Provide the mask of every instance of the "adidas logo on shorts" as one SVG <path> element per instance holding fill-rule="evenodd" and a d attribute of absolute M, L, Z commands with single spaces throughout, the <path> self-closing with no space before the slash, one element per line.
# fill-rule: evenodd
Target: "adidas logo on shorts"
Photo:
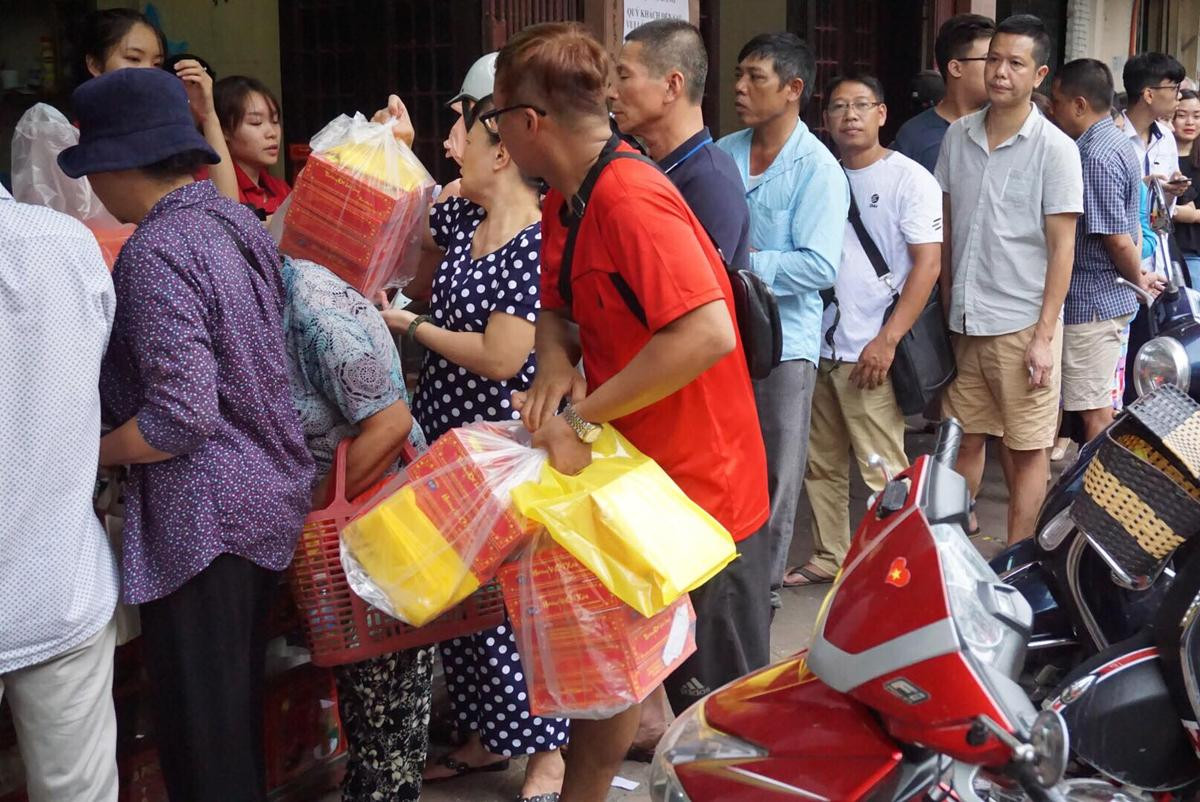
<path fill-rule="evenodd" d="M 698 698 L 705 696 L 710 693 L 710 689 L 697 679 L 693 677 L 686 682 L 680 689 L 680 693 L 687 696 Z"/>

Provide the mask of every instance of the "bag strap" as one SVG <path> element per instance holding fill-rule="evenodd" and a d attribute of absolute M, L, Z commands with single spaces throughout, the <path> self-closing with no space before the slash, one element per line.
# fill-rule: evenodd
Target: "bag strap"
<path fill-rule="evenodd" d="M 852 185 L 847 174 L 849 197 L 848 219 L 862 247 L 878 278 L 883 279 L 891 273 L 881 253 L 865 227 L 857 204 Z M 830 346 L 835 362 L 838 358 L 833 339 L 841 319 L 840 306 L 833 288 L 821 291 L 824 306 L 833 305 L 835 309 L 833 322 L 824 334 L 825 343 Z M 889 284 L 893 297 L 898 297 L 898 293 Z"/>
<path fill-rule="evenodd" d="M 597 160 L 585 177 L 577 193 L 566 201 L 567 233 L 560 269 L 558 285 L 560 295 L 570 310 L 573 303 L 572 268 L 573 258 L 578 232 L 594 187 L 605 167 L 615 159 L 624 155 L 636 157 L 633 153 L 620 153 L 617 149 L 622 141 L 615 134 L 608 141 L 600 153 Z"/>
<path fill-rule="evenodd" d="M 237 231 L 225 218 L 210 209 L 208 214 L 219 223 L 225 230 L 238 249 L 243 258 L 249 266 L 262 276 L 267 276 L 259 259 Z"/>
<path fill-rule="evenodd" d="M 596 162 L 589 171 L 576 194 L 569 199 L 564 209 L 566 215 L 567 235 L 561 262 L 558 285 L 560 295 L 569 309 L 573 302 L 572 268 L 576 239 L 594 187 L 605 167 L 617 159 L 633 159 L 649 165 L 662 174 L 662 169 L 656 162 L 641 153 L 617 150 L 622 140 L 614 135 L 603 148 Z M 632 313 L 643 325 L 648 327 L 647 316 L 634 291 L 619 273 L 612 273 L 610 279 Z M 708 230 L 702 225 L 724 263 L 724 256 Z"/>
<path fill-rule="evenodd" d="M 866 255 L 877 275 L 881 279 L 890 274 L 890 270 L 877 246 L 866 229 L 861 216 L 854 194 L 852 185 L 850 185 L 850 202 L 848 214 L 848 219 Z M 893 295 L 897 294 L 893 288 Z"/>

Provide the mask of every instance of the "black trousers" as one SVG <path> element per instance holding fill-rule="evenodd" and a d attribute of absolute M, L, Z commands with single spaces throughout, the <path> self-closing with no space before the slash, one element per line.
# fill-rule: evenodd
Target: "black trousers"
<path fill-rule="evenodd" d="M 771 541 L 769 530 L 765 527 L 737 544 L 738 557 L 705 584 L 689 594 L 697 617 L 697 651 L 663 683 L 672 709 L 677 715 L 704 696 L 731 681 L 767 665 L 770 659 L 770 625 L 771 621 L 770 580 Z"/>
<path fill-rule="evenodd" d="M 171 595 L 140 606 L 144 658 L 150 679 L 159 754 L 170 802 L 263 802 L 266 797 L 263 744 L 264 670 L 267 620 L 279 575 L 242 558 L 225 553 Z"/>

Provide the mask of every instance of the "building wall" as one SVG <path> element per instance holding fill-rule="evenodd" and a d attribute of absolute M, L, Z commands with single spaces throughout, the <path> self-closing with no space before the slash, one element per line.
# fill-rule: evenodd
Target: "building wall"
<path fill-rule="evenodd" d="M 1101 60 L 1111 68 L 1119 84 L 1122 71 L 1128 59 L 1134 0 L 1071 0 L 1069 7 L 1067 59 L 1089 57 Z M 1164 0 L 1161 10 L 1165 24 L 1161 31 L 1153 24 L 1148 34 L 1150 40 L 1147 49 L 1158 49 L 1171 54 L 1182 62 L 1189 76 L 1200 76 L 1200 3 L 1195 0 Z"/>
<path fill-rule="evenodd" d="M 733 104 L 734 69 L 737 65 L 737 54 L 749 39 L 760 33 L 787 30 L 787 0 L 720 0 L 720 57 L 721 73 L 719 82 L 722 134 L 737 130 L 740 126 Z"/>
<path fill-rule="evenodd" d="M 1134 0 L 1070 0 L 1068 8 L 1068 27 L 1065 60 L 1087 57 L 1099 59 L 1111 68 L 1118 83 L 1128 54 Z"/>
<path fill-rule="evenodd" d="M 154 0 L 150 2 L 124 2 L 120 0 L 98 0 L 97 8 L 129 7 L 137 8 L 151 15 L 155 12 L 167 38 L 169 52 L 188 52 L 204 58 L 220 77 L 242 74 L 258 78 L 279 97 L 283 95 L 281 89 L 278 0 L 222 0 L 218 2 L 195 0 Z M 275 172 L 282 169 L 282 162 Z"/>
<path fill-rule="evenodd" d="M 1162 46 L 1169 52 L 1181 61 L 1190 76 L 1194 79 L 1200 74 L 1200 3 L 1195 0 L 1168 0 L 1166 12 L 1166 29 Z"/>

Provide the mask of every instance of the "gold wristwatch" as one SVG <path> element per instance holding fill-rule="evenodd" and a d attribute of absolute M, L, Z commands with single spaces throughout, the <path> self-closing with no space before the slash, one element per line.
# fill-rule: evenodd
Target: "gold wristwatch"
<path fill-rule="evenodd" d="M 598 438 L 601 432 L 601 426 L 584 420 L 570 403 L 565 406 L 562 416 L 575 433 L 580 441 L 585 444 L 593 444 Z"/>

